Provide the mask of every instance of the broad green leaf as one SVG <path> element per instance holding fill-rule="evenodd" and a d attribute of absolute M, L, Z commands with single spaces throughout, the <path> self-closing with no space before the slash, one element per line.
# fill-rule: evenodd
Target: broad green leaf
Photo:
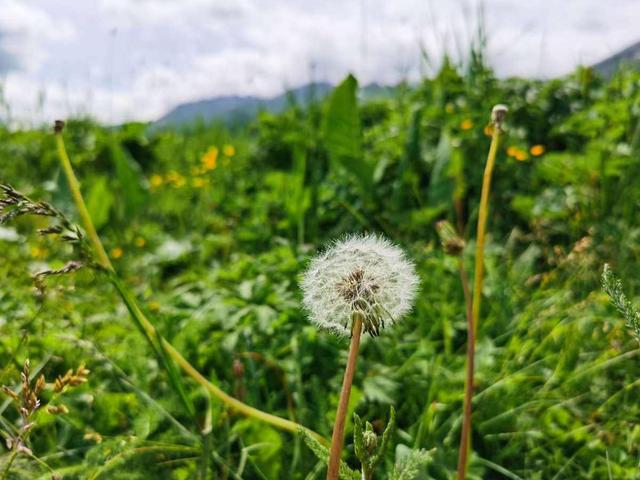
<path fill-rule="evenodd" d="M 451 138 L 447 132 L 443 132 L 440 138 L 435 154 L 435 161 L 433 165 L 429 186 L 428 199 L 430 206 L 435 207 L 444 204 L 449 204 L 454 194 L 454 184 L 449 169 L 455 153 Z"/>
<path fill-rule="evenodd" d="M 324 120 L 323 135 L 332 165 L 345 169 L 355 177 L 363 191 L 369 194 L 373 180 L 374 166 L 366 162 L 364 158 L 361 121 L 358 110 L 357 95 L 358 81 L 350 74 L 341 84 L 336 87 L 331 96 L 327 113 Z"/>
<path fill-rule="evenodd" d="M 139 166 L 124 148 L 116 142 L 112 142 L 110 148 L 111 157 L 115 167 L 116 172 L 116 176 L 123 202 L 125 219 L 128 219 L 142 208 L 146 201 L 146 194 L 141 185 L 141 171 Z"/>

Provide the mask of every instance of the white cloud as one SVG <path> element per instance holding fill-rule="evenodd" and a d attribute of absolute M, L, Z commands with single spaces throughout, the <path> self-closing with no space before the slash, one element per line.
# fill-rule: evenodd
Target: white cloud
<path fill-rule="evenodd" d="M 0 0 L 0 50 L 13 54 L 22 67 L 5 75 L 5 93 L 17 118 L 43 120 L 85 112 L 107 122 L 157 118 L 177 103 L 220 95 L 274 95 L 310 80 L 312 63 L 318 80 L 337 81 L 349 71 L 354 71 L 363 83 L 373 82 L 392 83 L 402 78 L 418 79 L 420 71 L 420 46 L 435 60 L 440 59 L 444 49 L 455 55 L 466 50 L 477 24 L 477 1 L 444 2 L 417 0 L 361 0 L 357 2 L 298 0 L 101 0 L 97 2 L 79 2 L 75 0 Z M 633 0 L 612 0 L 606 4 L 596 0 L 510 0 L 486 0 L 485 5 L 486 28 L 489 36 L 488 58 L 500 75 L 554 76 L 568 72 L 579 63 L 593 63 L 640 39 L 634 26 L 640 18 L 640 3 Z M 43 89 L 47 92 L 44 108 L 38 111 L 36 98 Z"/>
<path fill-rule="evenodd" d="M 33 72 L 38 66 L 52 51 L 56 46 L 72 39 L 75 32 L 71 23 L 62 18 L 55 19 L 38 7 L 19 0 L 1 0 L 0 5 L 0 31 L 3 51 L 14 57 L 18 60 L 16 67 Z"/>

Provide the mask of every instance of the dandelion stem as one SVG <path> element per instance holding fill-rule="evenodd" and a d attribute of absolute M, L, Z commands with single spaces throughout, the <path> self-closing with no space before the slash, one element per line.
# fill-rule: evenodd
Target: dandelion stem
<path fill-rule="evenodd" d="M 492 120 L 493 132 L 487 160 L 484 172 L 478 217 L 476 243 L 476 250 L 473 295 L 471 316 L 469 316 L 469 306 L 467 302 L 468 331 L 465 388 L 463 404 L 463 422 L 460 442 L 457 480 L 464 480 L 467 474 L 468 458 L 471 442 L 472 404 L 474 381 L 475 348 L 480 309 L 484 264 L 484 246 L 492 176 L 499 144 L 502 133 L 502 124 L 507 111 L 506 106 L 496 105 L 492 111 Z"/>
<path fill-rule="evenodd" d="M 131 314 L 147 336 L 158 342 L 172 359 L 194 380 L 215 397 L 237 412 L 272 425 L 280 429 L 296 433 L 301 429 L 306 431 L 324 445 L 328 445 L 327 440 L 317 433 L 297 423 L 262 411 L 250 406 L 231 396 L 209 381 L 183 357 L 181 353 L 159 334 L 155 327 L 142 311 L 134 297 L 126 288 L 117 275 L 110 261 L 95 229 L 81 193 L 79 184 L 66 151 L 62 136 L 63 122 L 56 122 L 55 130 L 58 155 L 67 179 L 74 200 L 90 242 L 97 255 L 99 263 L 108 271 L 107 277 L 114 286 Z"/>
<path fill-rule="evenodd" d="M 343 382 L 333 430 L 331 444 L 327 476 L 327 480 L 337 480 L 338 478 L 341 456 L 344 439 L 344 434 L 345 422 L 350 394 L 355 371 L 363 324 L 362 315 L 354 312 L 350 344 Z"/>
<path fill-rule="evenodd" d="M 470 446 L 470 439 L 472 408 L 473 387 L 474 379 L 475 357 L 475 323 L 473 319 L 472 304 L 468 299 L 469 295 L 468 283 L 462 257 L 459 259 L 460 265 L 460 272 L 465 298 L 468 334 L 467 343 L 467 354 L 465 384 L 463 406 L 463 420 L 459 453 L 458 471 L 457 480 L 464 480 L 466 473 L 468 453 Z"/>

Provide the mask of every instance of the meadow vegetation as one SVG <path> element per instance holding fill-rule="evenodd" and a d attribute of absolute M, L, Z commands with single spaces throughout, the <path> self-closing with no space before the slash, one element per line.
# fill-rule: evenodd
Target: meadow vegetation
<path fill-rule="evenodd" d="M 489 117 L 494 104 L 508 104 L 509 111 L 498 146 L 489 204 L 476 338 L 468 479 L 637 479 L 640 459 L 640 348 L 599 283 L 606 262 L 625 285 L 607 279 L 629 326 L 633 327 L 640 236 L 640 73 L 627 69 L 606 80 L 586 68 L 554 80 L 497 79 L 478 57 L 463 68 L 446 62 L 438 74 L 415 85 L 399 84 L 390 95 L 357 102 L 357 81 L 349 76 L 330 96 L 303 107 L 294 102 L 281 114 L 262 113 L 247 125 L 192 124 L 183 128 L 153 129 L 141 122 L 106 128 L 90 120 L 69 120 L 58 137 L 49 126 L 38 129 L 0 128 L 0 181 L 27 195 L 32 209 L 0 224 L 0 384 L 6 386 L 0 402 L 0 479 L 150 479 L 304 479 L 323 478 L 350 340 L 316 328 L 302 308 L 301 276 L 312 257 L 332 240 L 353 232 L 382 234 L 399 245 L 414 262 L 420 285 L 412 312 L 378 336 L 363 335 L 346 417 L 343 478 L 359 478 L 357 470 L 368 469 L 375 478 L 455 479 L 463 418 L 467 348 L 467 305 L 459 269 L 473 288 L 476 231 L 484 168 L 493 130 Z M 58 138 L 63 138 L 91 219 L 116 274 L 101 260 L 60 162 Z M 216 388 L 245 404 L 289 421 L 290 429 L 239 410 L 215 394 Z M 174 347 L 202 376 L 189 375 L 169 349 Z M 56 215 L 33 211 L 41 200 L 55 207 Z M 435 225 L 444 219 L 449 233 L 442 243 Z M 60 224 L 69 237 L 61 241 L 61 231 L 37 232 Z M 42 402 L 37 409 L 29 392 Z"/>

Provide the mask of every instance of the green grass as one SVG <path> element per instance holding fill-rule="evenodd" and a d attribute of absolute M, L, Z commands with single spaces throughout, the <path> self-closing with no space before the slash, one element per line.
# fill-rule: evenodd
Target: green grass
<path fill-rule="evenodd" d="M 636 478 L 640 459 L 640 348 L 599 286 L 603 264 L 611 264 L 633 304 L 638 292 L 640 133 L 640 74 L 628 70 L 605 82 L 584 69 L 554 81 L 499 80 L 479 65 L 463 73 L 447 65 L 438 76 L 413 87 L 399 86 L 392 97 L 361 103 L 358 114 L 323 104 L 304 110 L 294 105 L 281 115 L 264 115 L 241 129 L 197 125 L 183 131 L 148 132 L 145 125 L 131 124 L 108 130 L 88 120 L 68 121 L 64 137 L 90 213 L 116 270 L 158 330 L 211 382 L 248 404 L 303 425 L 330 438 L 345 360 L 347 341 L 319 331 L 307 322 L 300 307 L 299 275 L 315 250 L 342 232 L 379 231 L 405 247 L 415 260 L 423 283 L 416 308 L 405 321 L 374 340 L 364 337 L 350 407 L 381 433 L 393 405 L 398 425 L 375 478 L 391 478 L 394 462 L 418 449 L 435 450 L 416 478 L 451 479 L 455 474 L 462 416 L 466 338 L 465 306 L 456 259 L 443 253 L 434 224 L 444 218 L 457 225 L 454 198 L 461 198 L 466 245 L 463 256 L 468 274 L 473 275 L 474 237 L 483 168 L 490 139 L 483 131 L 494 103 L 509 104 L 507 134 L 495 165 L 485 253 L 485 282 L 478 334 L 470 479 Z M 156 353 L 133 325 L 117 294 L 104 277 L 89 270 L 47 280 L 46 296 L 36 295 L 29 274 L 44 268 L 59 268 L 74 257 L 68 246 L 34 233 L 45 224 L 39 217 L 25 217 L 0 228 L 0 383 L 16 387 L 24 358 L 50 379 L 84 362 L 91 371 L 88 383 L 64 395 L 69 414 L 43 417 L 29 437 L 32 453 L 65 478 L 174 478 L 312 479 L 324 477 L 322 466 L 302 438 L 232 412 L 187 377 L 181 377 L 192 416 L 174 388 Z M 0 126 L 0 183 L 9 183 L 32 198 L 47 200 L 80 223 L 57 158 L 54 136 L 48 129 L 15 132 Z M 47 469 L 31 458 L 18 456 L 8 478 L 50 478 Z M 0 403 L 0 430 L 10 430 L 19 416 L 10 404 Z M 359 469 L 348 423 L 344 461 Z M 213 169 L 201 160 L 211 145 L 220 150 Z M 351 80 L 334 96 L 347 106 Z M 342 133 L 332 130 L 327 118 L 348 122 Z M 544 154 L 533 157 L 533 145 L 544 145 Z M 10 454 L 2 445 L 0 471 Z"/>

